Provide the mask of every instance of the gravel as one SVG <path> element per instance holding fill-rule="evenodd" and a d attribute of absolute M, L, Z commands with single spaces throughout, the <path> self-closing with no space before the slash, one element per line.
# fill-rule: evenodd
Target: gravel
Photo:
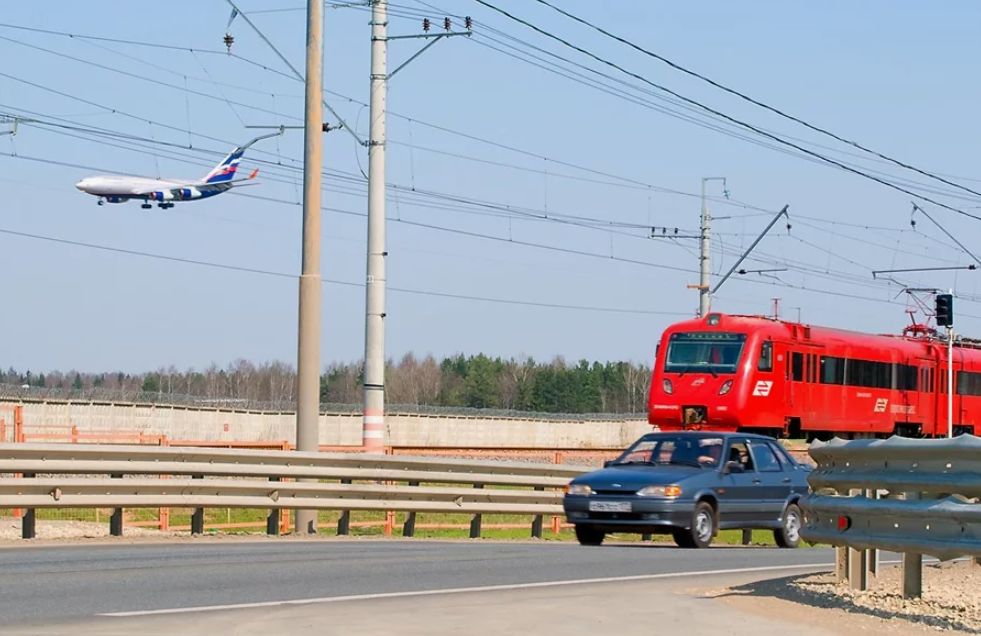
<path fill-rule="evenodd" d="M 968 560 L 938 564 L 931 564 L 923 566 L 923 594 L 921 599 L 902 599 L 902 570 L 898 567 L 881 568 L 878 576 L 870 579 L 869 591 L 852 591 L 846 584 L 836 584 L 834 574 L 811 575 L 752 584 L 747 591 L 753 596 L 770 596 L 821 609 L 838 610 L 882 619 L 892 626 L 901 623 L 920 625 L 938 631 L 953 631 L 961 633 L 981 634 L 981 568 Z"/>
<path fill-rule="evenodd" d="M 36 522 L 36 539 L 77 539 L 110 537 L 110 533 L 108 520 L 102 523 L 76 521 L 45 520 Z M 11 540 L 21 541 L 21 520 L 12 518 L 0 518 L 0 541 Z M 159 530 L 148 528 L 126 527 L 123 534 L 130 537 L 162 537 L 175 536 L 180 533 Z"/>

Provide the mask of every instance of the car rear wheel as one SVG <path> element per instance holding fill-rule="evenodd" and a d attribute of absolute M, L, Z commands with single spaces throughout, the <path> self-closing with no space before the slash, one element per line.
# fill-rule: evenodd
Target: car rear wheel
<path fill-rule="evenodd" d="M 802 524 L 802 516 L 800 508 L 795 504 L 789 504 L 785 510 L 783 515 L 781 528 L 774 531 L 774 538 L 777 545 L 782 548 L 797 548 L 800 541 L 800 531 Z"/>
<path fill-rule="evenodd" d="M 715 533 L 715 511 L 709 503 L 703 501 L 698 503 L 693 513 L 691 525 L 688 530 L 677 529 L 673 533 L 674 540 L 679 547 L 686 548 L 707 548 L 711 543 Z"/>
<path fill-rule="evenodd" d="M 605 533 L 591 526 L 577 524 L 575 527 L 576 538 L 581 545 L 588 546 L 600 546 L 605 538 Z"/>

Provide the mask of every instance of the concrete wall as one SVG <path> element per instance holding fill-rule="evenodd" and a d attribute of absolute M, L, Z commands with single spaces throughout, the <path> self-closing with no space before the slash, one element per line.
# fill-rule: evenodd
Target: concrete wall
<path fill-rule="evenodd" d="M 81 435 L 97 433 L 163 435 L 169 440 L 270 442 L 295 441 L 295 414 L 191 408 L 158 405 L 51 401 L 22 403 L 25 432 L 29 441 L 58 441 L 37 439 L 38 434 L 60 434 L 70 432 L 73 426 Z M 498 418 L 445 415 L 391 414 L 386 417 L 385 445 L 405 447 L 570 449 L 579 448 L 622 448 L 652 428 L 643 420 L 603 421 Z M 325 445 L 361 445 L 361 414 L 325 414 L 320 417 L 320 444 Z"/>

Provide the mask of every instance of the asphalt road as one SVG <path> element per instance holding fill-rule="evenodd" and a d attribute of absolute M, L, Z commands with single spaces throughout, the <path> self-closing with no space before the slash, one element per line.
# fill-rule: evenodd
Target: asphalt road
<path fill-rule="evenodd" d="M 794 550 L 713 547 L 707 550 L 683 550 L 670 546 L 630 544 L 586 548 L 573 544 L 531 543 L 336 540 L 328 541 L 280 541 L 68 546 L 0 549 L 0 624 L 70 619 L 102 614 L 358 595 L 620 577 L 681 572 L 698 572 L 795 565 L 832 565 L 833 550 L 812 548 Z"/>

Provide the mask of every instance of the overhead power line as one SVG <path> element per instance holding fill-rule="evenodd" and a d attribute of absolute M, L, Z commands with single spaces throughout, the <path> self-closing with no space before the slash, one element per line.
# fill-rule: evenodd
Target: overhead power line
<path fill-rule="evenodd" d="M 204 267 L 282 278 L 297 279 L 297 275 L 274 271 L 201 260 L 91 243 L 0 228 L 1 234 L 95 250 Z M 390 287 L 392 291 L 400 293 L 492 303 L 611 313 L 686 316 L 691 314 L 627 308 L 605 307 L 553 303 L 440 292 L 408 288 Z M 365 284 L 332 279 L 323 279 L 322 283 L 353 287 L 364 287 Z"/>
<path fill-rule="evenodd" d="M 836 160 L 825 156 L 715 109 L 654 82 L 639 74 L 628 70 L 622 66 L 597 55 L 554 34 L 508 12 L 484 0 L 474 0 L 474 1 L 499 13 L 510 19 L 590 58 L 602 64 L 606 65 L 690 104 L 774 141 L 844 170 L 921 200 L 976 220 L 981 220 L 981 216 L 976 215 L 932 199 Z"/>
<path fill-rule="evenodd" d="M 824 128 L 817 126 L 777 108 L 755 99 L 741 92 L 726 86 L 706 76 L 691 70 L 669 59 L 620 36 L 616 35 L 545 0 L 535 0 L 540 4 L 544 5 L 563 15 L 604 35 L 666 64 L 674 69 L 696 78 L 730 94 L 814 131 L 873 155 L 894 164 L 945 184 L 965 191 L 976 196 L 981 196 L 980 192 L 944 178 L 936 174 L 926 171 L 842 137 Z"/>

